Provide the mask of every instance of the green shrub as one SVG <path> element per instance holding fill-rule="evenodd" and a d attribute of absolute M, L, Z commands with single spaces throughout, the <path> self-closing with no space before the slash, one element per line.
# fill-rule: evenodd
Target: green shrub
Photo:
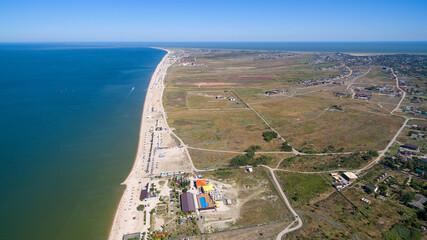
<path fill-rule="evenodd" d="M 284 142 L 281 147 L 281 151 L 287 152 L 291 152 L 292 151 L 292 147 L 286 142 Z"/>
<path fill-rule="evenodd" d="M 144 209 L 144 205 L 140 204 L 137 208 L 138 211 L 143 211 Z"/>
<path fill-rule="evenodd" d="M 262 135 L 263 136 L 265 141 L 269 142 L 273 139 L 278 137 L 278 134 L 275 132 L 263 132 Z"/>

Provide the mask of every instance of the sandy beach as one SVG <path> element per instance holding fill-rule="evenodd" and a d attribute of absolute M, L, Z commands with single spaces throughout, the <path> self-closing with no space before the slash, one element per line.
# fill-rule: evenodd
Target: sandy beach
<path fill-rule="evenodd" d="M 159 198 L 154 198 L 142 201 L 139 199 L 142 188 L 148 183 L 155 183 L 159 182 L 151 176 L 158 176 L 162 173 L 180 171 L 189 172 L 193 170 L 190 158 L 189 160 L 187 149 L 183 146 L 179 147 L 179 143 L 174 140 L 171 135 L 172 134 L 166 121 L 166 114 L 163 109 L 162 99 L 164 87 L 164 80 L 168 67 L 172 65 L 180 56 L 173 51 L 164 49 L 167 53 L 157 67 L 153 74 L 147 91 L 142 115 L 139 140 L 137 154 L 131 171 L 122 185 L 126 186 L 120 202 L 118 206 L 109 236 L 109 240 L 117 240 L 122 239 L 124 234 L 130 234 L 140 232 L 147 232 L 150 225 L 150 216 L 149 212 L 154 208 L 159 200 Z M 137 207 L 141 204 L 145 205 L 146 216 L 144 221 L 144 211 L 138 211 Z M 162 189 L 159 195 L 168 192 L 168 189 Z"/>

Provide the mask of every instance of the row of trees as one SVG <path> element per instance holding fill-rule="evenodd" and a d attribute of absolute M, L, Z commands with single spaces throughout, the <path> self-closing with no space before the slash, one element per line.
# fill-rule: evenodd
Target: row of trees
<path fill-rule="evenodd" d="M 272 159 L 272 157 L 267 155 L 262 155 L 259 157 L 255 158 L 255 153 L 256 151 L 261 149 L 261 147 L 256 145 L 253 145 L 246 150 L 245 149 L 246 154 L 237 156 L 232 158 L 230 162 L 230 166 L 233 167 L 251 165 L 255 167 L 259 165 L 265 165 L 269 163 Z"/>

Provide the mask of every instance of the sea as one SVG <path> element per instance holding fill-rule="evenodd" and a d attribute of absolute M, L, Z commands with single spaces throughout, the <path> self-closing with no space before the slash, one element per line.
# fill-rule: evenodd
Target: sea
<path fill-rule="evenodd" d="M 62 48 L 57 46 L 41 47 L 22 46 L 18 48 L 3 46 L 0 50 L 0 221 L 0 239 L 41 239 L 45 240 L 54 239 L 107 239 L 113 219 L 124 188 L 120 184 L 130 172 L 136 153 L 143 106 L 147 88 L 152 75 L 157 65 L 166 53 L 162 50 L 147 48 Z"/>
<path fill-rule="evenodd" d="M 4 43 L 0 45 L 0 239 L 65 239 L 107 239 L 114 215 L 124 189 L 120 184 L 131 170 L 136 153 L 142 112 L 146 91 L 152 74 L 166 52 L 149 46 L 165 47 L 268 50 L 376 53 L 427 53 L 427 42 L 308 43 L 234 43 Z"/>

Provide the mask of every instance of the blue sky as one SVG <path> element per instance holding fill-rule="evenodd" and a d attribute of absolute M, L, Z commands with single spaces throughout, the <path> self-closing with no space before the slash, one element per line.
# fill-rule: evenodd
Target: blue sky
<path fill-rule="evenodd" d="M 135 41 L 139 42 L 166 41 L 332 41 L 427 41 L 427 1 L 421 0 L 396 1 L 392 0 L 351 1 L 341 0 L 297 0 L 291 1 L 255 0 L 227 0 L 160 0 L 156 1 L 138 0 L 73 0 L 67 1 L 55 0 L 1 0 L 0 5 L 0 42 L 63 42 L 86 41 Z"/>

